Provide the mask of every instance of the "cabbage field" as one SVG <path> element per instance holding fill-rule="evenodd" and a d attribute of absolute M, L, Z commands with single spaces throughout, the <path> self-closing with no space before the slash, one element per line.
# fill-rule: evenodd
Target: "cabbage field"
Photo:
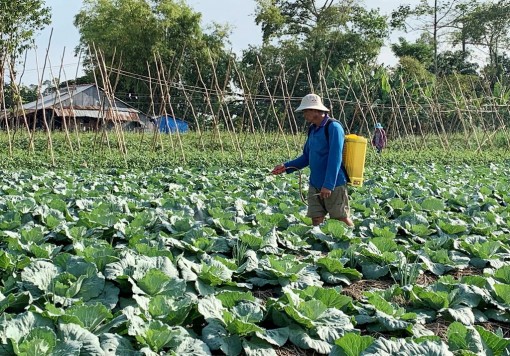
<path fill-rule="evenodd" d="M 299 193 L 306 189 L 306 170 L 300 185 L 299 175 L 269 176 L 269 169 L 252 167 L 151 168 L 4 169 L 0 175 L 0 355 L 314 355 L 510 355 L 510 206 L 509 161 L 480 164 L 441 164 L 424 161 L 413 163 L 367 165 L 365 185 L 350 190 L 354 229 L 329 219 L 323 226 L 312 227 Z"/>

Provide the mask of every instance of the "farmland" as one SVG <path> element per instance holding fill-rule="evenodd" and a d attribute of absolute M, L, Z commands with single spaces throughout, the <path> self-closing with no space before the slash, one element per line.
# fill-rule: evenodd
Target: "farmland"
<path fill-rule="evenodd" d="M 211 355 L 245 356 L 510 355 L 510 203 L 509 190 L 510 152 L 510 63 L 508 56 L 510 7 L 506 1 L 420 1 L 416 6 L 403 4 L 381 11 L 356 1 L 242 1 L 235 8 L 238 20 L 246 3 L 256 4 L 251 19 L 261 28 L 261 44 L 234 49 L 231 24 L 202 22 L 211 14 L 197 12 L 185 1 L 83 1 L 77 13 L 44 0 L 3 2 L 0 26 L 0 355 L 50 356 Z M 309 121 L 295 111 L 304 95 L 319 94 L 330 116 L 341 122 L 345 132 L 370 137 L 375 127 L 384 127 L 390 143 L 380 156 L 369 146 L 363 187 L 348 188 L 354 228 L 332 219 L 315 228 L 306 214 L 307 169 L 286 175 L 270 175 L 272 167 L 300 154 Z M 78 64 L 65 60 L 65 39 L 73 36 L 50 17 L 54 6 L 80 33 L 72 45 Z M 37 33 L 53 23 L 51 30 L 44 58 L 38 58 Z M 389 49 L 396 65 L 382 63 Z M 55 45 L 64 47 L 60 59 L 53 58 Z M 392 43 L 398 31 L 413 34 Z"/>
<path fill-rule="evenodd" d="M 223 166 L 215 164 L 171 166 L 145 167 L 141 159 L 137 167 L 122 167 L 122 158 L 117 168 L 87 167 L 80 161 L 69 161 L 51 170 L 40 163 L 32 167 L 14 169 L 14 159 L 3 169 L 0 184 L 1 287 L 0 302 L 3 317 L 0 323 L 1 354 L 38 355 L 96 355 L 217 354 L 280 355 L 311 352 L 336 355 L 428 354 L 507 354 L 509 347 L 510 269 L 508 177 L 510 163 L 499 154 L 500 159 L 471 158 L 466 154 L 450 155 L 451 164 L 429 152 L 406 162 L 400 152 L 390 150 L 381 158 L 369 154 L 364 187 L 350 190 L 355 229 L 331 220 L 319 227 L 312 227 L 298 190 L 305 190 L 306 170 L 301 184 L 298 175 L 272 176 L 267 173 L 276 156 L 267 156 L 257 167 L 235 161 Z M 21 155 L 16 159 L 26 166 L 31 157 Z"/>

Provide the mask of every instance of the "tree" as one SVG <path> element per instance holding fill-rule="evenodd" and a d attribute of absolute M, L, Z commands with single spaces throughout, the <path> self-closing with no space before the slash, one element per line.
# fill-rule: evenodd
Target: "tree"
<path fill-rule="evenodd" d="M 432 5 L 430 5 L 428 0 L 420 0 L 419 4 L 413 8 L 409 5 L 400 5 L 396 10 L 392 12 L 390 24 L 392 28 L 413 31 L 426 32 L 430 34 L 432 38 L 432 45 L 434 50 L 433 63 L 434 73 L 437 73 L 437 62 L 439 50 L 440 38 L 445 35 L 450 34 L 461 26 L 466 12 L 469 12 L 470 7 L 473 2 L 472 0 L 433 0 Z"/>
<path fill-rule="evenodd" d="M 6 81 L 4 77 L 5 73 L 10 73 L 10 82 L 16 82 L 16 73 L 14 70 L 19 55 L 32 46 L 34 36 L 38 30 L 40 30 L 50 23 L 51 18 L 50 13 L 50 9 L 44 6 L 44 0 L 28 0 L 20 1 L 0 0 L 1 9 L 0 14 L 0 70 L 2 71 L 0 75 L 0 108 L 3 108 L 3 91 Z"/>
<path fill-rule="evenodd" d="M 365 60 L 373 60 L 378 54 L 388 33 L 386 19 L 375 10 L 367 10 L 361 6 L 353 5 L 351 0 L 329 0 L 325 1 L 309 0 L 257 0 L 256 23 L 262 27 L 264 44 L 292 40 L 308 50 L 311 56 L 321 56 L 325 52 L 329 53 L 331 48 L 331 55 L 342 54 L 340 61 L 349 59 L 341 51 L 350 52 L 350 61 Z"/>
<path fill-rule="evenodd" d="M 122 70 L 131 74 L 120 78 L 116 91 L 128 93 L 134 92 L 143 102 L 136 105 L 147 110 L 150 92 L 147 83 L 139 80 L 139 76 L 147 76 L 156 77 L 158 69 L 168 82 L 177 82 L 181 85 L 196 85 L 199 80 L 198 69 L 195 63 L 199 63 L 202 78 L 209 86 L 215 72 L 221 83 L 227 76 L 227 64 L 231 57 L 225 50 L 224 44 L 228 37 L 228 28 L 216 25 L 211 33 L 207 34 L 200 27 L 201 14 L 195 12 L 181 0 L 85 0 L 83 9 L 75 16 L 75 24 L 80 33 L 80 44 L 76 51 L 83 51 L 89 72 L 93 70 L 96 63 L 95 52 L 101 52 L 107 65 L 121 66 Z M 215 66 L 214 71 L 210 68 L 211 61 Z M 109 78 L 113 83 L 115 78 Z"/>
<path fill-rule="evenodd" d="M 506 79 L 505 81 L 506 83 L 510 83 L 510 60 L 509 56 L 505 53 L 502 54 L 497 57 L 497 61 L 499 70 L 498 74 Z"/>
<path fill-rule="evenodd" d="M 4 91 L 5 100 L 7 108 L 11 108 L 17 106 L 18 104 L 22 104 L 30 102 L 37 100 L 38 93 L 38 89 L 37 85 L 32 85 L 28 86 L 22 85 L 16 87 L 18 88 L 12 88 L 17 84 L 11 83 L 5 86 Z"/>
<path fill-rule="evenodd" d="M 399 59 L 399 63 L 394 72 L 392 80 L 394 83 L 394 87 L 403 87 L 417 98 L 419 98 L 422 94 L 421 90 L 416 90 L 416 88 L 423 88 L 432 85 L 435 81 L 435 77 L 418 59 L 411 57 L 404 56 Z"/>
<path fill-rule="evenodd" d="M 375 10 L 367 10 L 349 0 L 340 1 L 336 0 L 319 1 L 313 0 L 257 0 L 256 23 L 262 27 L 263 35 L 263 48 L 258 51 L 265 55 L 265 62 L 276 63 L 285 68 L 289 78 L 297 78 L 301 75 L 300 83 L 304 83 L 303 91 L 297 90 L 296 95 L 301 95 L 310 90 L 308 74 L 312 82 L 318 83 L 320 74 L 346 64 L 353 64 L 358 62 L 369 63 L 375 62 L 386 37 L 388 28 L 386 18 L 382 16 Z M 242 59 L 245 64 L 257 57 L 252 55 L 258 50 L 251 48 Z M 276 57 L 272 59 L 266 58 L 271 52 Z M 271 50 L 264 50 L 264 46 L 271 46 Z"/>
<path fill-rule="evenodd" d="M 323 1 L 323 6 L 318 6 L 318 1 L 310 0 L 299 0 L 295 1 L 283 0 L 257 0 L 256 19 L 257 25 L 261 25 L 263 32 L 263 42 L 267 43 L 274 38 L 280 38 L 288 36 L 300 39 L 305 39 L 312 32 L 317 30 L 324 32 L 331 30 L 339 25 L 344 25 L 347 21 L 347 15 L 349 11 L 351 1 L 347 0 L 340 3 L 334 0 Z"/>
<path fill-rule="evenodd" d="M 414 58 L 427 67 L 433 64 L 434 57 L 434 53 L 433 42 L 431 38 L 427 33 L 423 33 L 422 36 L 413 43 L 409 42 L 405 38 L 401 37 L 399 39 L 399 43 L 393 44 L 392 43 L 391 48 L 396 57 L 400 58 L 405 57 L 410 57 Z"/>
<path fill-rule="evenodd" d="M 470 75 L 477 76 L 478 72 L 477 71 L 479 66 L 477 63 L 469 62 L 468 59 L 470 54 L 462 51 L 446 51 L 438 54 L 437 65 L 437 74 L 441 76 L 446 76 L 456 74 Z"/>
<path fill-rule="evenodd" d="M 510 87 L 510 59 L 505 52 L 502 55 L 498 55 L 496 61 L 497 65 L 493 65 L 489 63 L 484 66 L 481 70 L 484 77 L 490 82 L 491 86 L 493 86 L 498 82 L 505 85 Z"/>
<path fill-rule="evenodd" d="M 462 31 L 458 33 L 456 37 L 457 41 L 461 40 L 470 45 L 486 48 L 489 55 L 489 70 L 495 71 L 499 64 L 498 61 L 500 59 L 501 51 L 509 49 L 510 41 L 509 30 L 510 32 L 510 2 L 507 0 L 496 1 L 477 4 L 473 10 L 462 19 L 464 26 Z"/>

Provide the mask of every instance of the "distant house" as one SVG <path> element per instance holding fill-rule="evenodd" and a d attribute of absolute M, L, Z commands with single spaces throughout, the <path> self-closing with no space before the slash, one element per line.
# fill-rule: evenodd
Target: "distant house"
<path fill-rule="evenodd" d="M 184 133 L 188 131 L 189 127 L 188 123 L 181 119 L 177 118 L 168 115 L 166 116 L 162 116 L 157 119 L 159 131 L 165 133 L 176 133 L 174 132 Z"/>
<path fill-rule="evenodd" d="M 66 128 L 70 130 L 77 129 L 81 131 L 113 128 L 117 122 L 124 129 L 137 129 L 145 126 L 146 117 L 136 109 L 116 98 L 108 97 L 102 89 L 93 84 L 79 85 L 66 88 L 60 88 L 58 92 L 54 92 L 35 101 L 23 105 L 23 109 L 18 111 L 14 118 L 9 119 L 13 126 L 22 127 L 27 126 L 31 129 L 45 129 L 46 123 L 51 130 L 60 130 Z"/>

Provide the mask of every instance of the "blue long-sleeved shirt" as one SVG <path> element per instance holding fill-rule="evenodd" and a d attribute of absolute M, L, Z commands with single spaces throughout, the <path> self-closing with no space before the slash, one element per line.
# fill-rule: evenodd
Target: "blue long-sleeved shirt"
<path fill-rule="evenodd" d="M 332 190 L 336 187 L 346 184 L 346 177 L 341 167 L 345 133 L 340 123 L 336 121 L 331 122 L 328 127 L 329 145 L 325 133 L 325 125 L 328 120 L 327 116 L 319 126 L 312 124 L 308 138 L 304 146 L 302 155 L 295 159 L 284 163 L 288 173 L 293 171 L 292 167 L 300 169 L 310 165 L 310 177 L 309 181 L 310 185 L 318 189 L 325 188 Z"/>

